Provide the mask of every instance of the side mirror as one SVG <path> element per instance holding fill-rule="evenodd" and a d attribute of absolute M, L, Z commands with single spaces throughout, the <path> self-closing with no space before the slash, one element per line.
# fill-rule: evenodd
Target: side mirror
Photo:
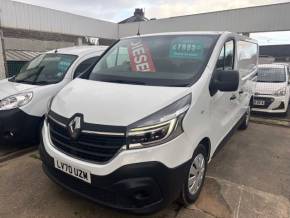
<path fill-rule="evenodd" d="M 239 76 L 239 72 L 234 70 L 216 70 L 214 73 L 214 75 L 211 82 L 210 89 L 211 94 L 213 94 L 218 91 L 229 92 L 237 91 L 237 90 L 239 86 L 240 77 Z"/>

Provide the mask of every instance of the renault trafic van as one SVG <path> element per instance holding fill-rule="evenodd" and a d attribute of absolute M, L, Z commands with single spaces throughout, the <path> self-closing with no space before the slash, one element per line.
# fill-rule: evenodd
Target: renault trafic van
<path fill-rule="evenodd" d="M 228 32 L 177 32 L 137 36 L 121 39 L 102 56 L 90 72 L 76 79 L 57 94 L 50 104 L 48 113 L 42 131 L 43 137 L 40 152 L 45 173 L 55 182 L 68 189 L 103 205 L 135 213 L 149 213 L 158 211 L 176 199 L 185 205 L 193 203 L 197 198 L 203 185 L 208 163 L 213 156 L 217 148 L 236 127 L 244 130 L 248 126 L 250 114 L 250 104 L 253 92 L 253 81 L 257 71 L 258 45 L 255 41 L 240 35 Z"/>
<path fill-rule="evenodd" d="M 0 145 L 23 145 L 27 144 L 38 143 L 39 139 L 41 123 L 43 122 L 45 113 L 47 112 L 48 102 L 57 92 L 72 80 L 96 62 L 99 57 L 107 47 L 105 46 L 82 46 L 78 47 L 73 47 L 54 50 L 40 55 L 25 65 L 16 76 L 8 79 L 0 80 Z"/>

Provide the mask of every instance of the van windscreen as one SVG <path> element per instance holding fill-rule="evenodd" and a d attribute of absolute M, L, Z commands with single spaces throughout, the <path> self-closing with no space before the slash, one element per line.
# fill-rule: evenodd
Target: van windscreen
<path fill-rule="evenodd" d="M 65 54 L 51 53 L 43 54 L 38 56 L 34 59 L 23 66 L 19 73 L 11 80 L 12 82 L 25 83 L 37 85 L 43 85 L 54 84 L 60 82 L 63 78 L 73 62 L 76 60 L 77 56 L 73 55 Z"/>
<path fill-rule="evenodd" d="M 219 35 L 168 35 L 166 36 L 150 36 L 129 38 L 121 40 L 110 49 L 100 60 L 89 75 L 90 80 L 102 81 L 120 83 L 147 85 L 164 86 L 187 86 L 197 81 L 202 73 L 208 61 Z"/>

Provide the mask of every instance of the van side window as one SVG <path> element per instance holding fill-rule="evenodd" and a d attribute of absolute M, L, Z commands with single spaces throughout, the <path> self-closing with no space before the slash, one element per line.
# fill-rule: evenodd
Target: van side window
<path fill-rule="evenodd" d="M 126 66 L 124 67 L 130 66 L 130 61 L 128 51 L 129 50 L 125 47 L 119 47 L 119 48 L 114 50 L 110 55 L 106 57 L 106 68 L 112 68 L 118 66 Z"/>
<path fill-rule="evenodd" d="M 99 56 L 95 56 L 85 60 L 79 64 L 74 73 L 74 77 L 72 78 L 76 78 L 78 76 L 90 67 L 98 60 Z"/>
<path fill-rule="evenodd" d="M 225 43 L 225 60 L 224 69 L 227 70 L 232 70 L 234 67 L 234 41 L 232 40 Z"/>
<path fill-rule="evenodd" d="M 248 41 L 239 40 L 238 42 L 237 40 L 237 56 L 236 54 L 237 63 L 240 73 L 240 74 L 242 78 L 248 75 L 253 73 L 255 70 L 256 74 L 252 77 L 257 76 L 257 70 L 256 72 L 257 67 L 258 59 L 258 46 L 256 43 Z"/>
<path fill-rule="evenodd" d="M 225 53 L 224 55 L 225 52 L 224 47 L 223 47 L 218 59 L 216 67 L 216 69 L 224 69 L 224 59 Z"/>
<path fill-rule="evenodd" d="M 223 48 L 222 49 L 220 54 L 216 65 L 216 69 L 228 70 L 232 70 L 234 67 L 234 41 L 232 40 L 225 43 Z"/>

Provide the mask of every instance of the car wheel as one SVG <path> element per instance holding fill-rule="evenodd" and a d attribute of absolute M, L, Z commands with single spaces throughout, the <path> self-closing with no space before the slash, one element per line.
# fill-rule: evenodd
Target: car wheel
<path fill-rule="evenodd" d="M 194 203 L 197 199 L 203 186 L 207 169 L 207 153 L 205 147 L 201 144 L 200 144 L 195 151 L 191 160 L 191 163 L 186 175 L 186 176 L 178 202 L 184 206 Z"/>
<path fill-rule="evenodd" d="M 240 130 L 244 130 L 248 128 L 251 114 L 251 109 L 249 106 L 245 114 L 242 122 L 239 127 Z"/>

